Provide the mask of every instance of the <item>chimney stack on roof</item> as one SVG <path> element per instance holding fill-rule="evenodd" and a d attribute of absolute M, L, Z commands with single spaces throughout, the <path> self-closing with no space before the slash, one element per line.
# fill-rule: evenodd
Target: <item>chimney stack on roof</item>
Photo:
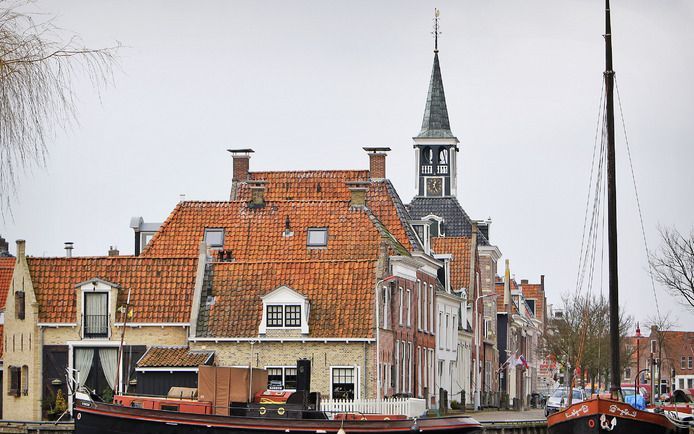
<path fill-rule="evenodd" d="M 540 283 L 541 291 L 544 292 L 544 287 L 545 275 L 541 275 L 540 278 Z"/>
<path fill-rule="evenodd" d="M 108 253 L 108 256 L 111 257 L 115 257 L 119 256 L 119 250 L 116 248 L 118 247 L 110 246 Z"/>
<path fill-rule="evenodd" d="M 72 242 L 64 242 L 66 254 L 67 259 L 72 257 L 72 252 L 74 247 L 74 243 Z"/>
<path fill-rule="evenodd" d="M 16 240 L 17 255 L 17 259 L 21 259 L 25 257 L 25 244 L 26 244 L 25 240 Z"/>
<path fill-rule="evenodd" d="M 348 182 L 346 183 L 351 194 L 350 201 L 350 206 L 353 207 L 363 208 L 366 207 L 366 197 L 368 182 L 354 181 L 356 182 Z"/>
<path fill-rule="evenodd" d="M 366 147 L 362 148 L 369 154 L 369 176 L 371 180 L 381 180 L 386 178 L 386 158 L 387 152 L 391 150 L 389 147 Z"/>
<path fill-rule="evenodd" d="M 236 181 L 241 182 L 247 181 L 249 177 L 249 164 L 250 154 L 255 152 L 251 149 L 228 149 L 227 151 L 232 154 L 233 162 L 233 170 L 232 181 Z"/>
<path fill-rule="evenodd" d="M 521 279 L 521 285 L 525 285 L 529 284 L 529 280 L 527 279 Z"/>
<path fill-rule="evenodd" d="M 265 198 L 264 196 L 266 188 L 265 185 L 268 182 L 264 181 L 253 181 L 250 186 L 251 194 L 251 199 L 248 205 L 251 208 L 261 208 L 265 206 Z"/>

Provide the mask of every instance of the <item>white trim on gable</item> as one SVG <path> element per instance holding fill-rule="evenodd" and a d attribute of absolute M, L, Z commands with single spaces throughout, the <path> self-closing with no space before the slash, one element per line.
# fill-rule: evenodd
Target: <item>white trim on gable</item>
<path fill-rule="evenodd" d="M 259 335 L 265 335 L 267 331 L 267 306 L 276 306 L 299 305 L 301 308 L 300 319 L 300 327 L 272 327 L 270 328 L 292 329 L 300 329 L 302 334 L 309 334 L 309 328 L 308 324 L 310 311 L 310 303 L 307 297 L 293 289 L 287 286 L 281 286 L 261 297 L 263 305 L 261 321 L 259 327 Z"/>

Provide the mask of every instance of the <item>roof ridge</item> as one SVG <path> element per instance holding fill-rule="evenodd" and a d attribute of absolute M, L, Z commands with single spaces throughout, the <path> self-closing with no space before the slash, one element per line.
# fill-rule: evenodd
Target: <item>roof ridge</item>
<path fill-rule="evenodd" d="M 367 173 L 370 171 L 367 169 L 324 169 L 312 170 L 283 170 L 255 171 L 249 171 L 249 174 L 268 173 L 321 173 L 334 173 L 357 172 L 362 172 Z"/>
<path fill-rule="evenodd" d="M 27 256 L 27 260 L 68 260 L 72 261 L 83 260 L 122 260 L 127 259 L 134 260 L 132 259 L 145 260 L 165 260 L 169 261 L 176 260 L 196 260 L 198 257 L 182 256 L 177 256 L 173 257 L 165 256 L 158 256 L 154 257 L 150 256 L 136 256 L 132 255 L 124 256 L 81 256 L 69 257 L 57 256 L 47 257 Z"/>
<path fill-rule="evenodd" d="M 321 260 L 313 259 L 304 259 L 300 260 L 268 260 L 246 261 L 234 261 L 230 262 L 226 261 L 211 261 L 210 263 L 217 265 L 218 264 L 272 264 L 274 263 L 279 264 L 302 263 L 361 263 L 378 262 L 378 259 L 325 259 Z"/>

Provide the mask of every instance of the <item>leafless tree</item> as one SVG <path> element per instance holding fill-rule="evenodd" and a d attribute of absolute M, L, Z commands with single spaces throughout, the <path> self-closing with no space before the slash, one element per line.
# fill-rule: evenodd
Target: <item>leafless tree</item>
<path fill-rule="evenodd" d="M 50 18 L 26 12 L 32 4 L 26 0 L 0 0 L 0 211 L 4 218 L 10 207 L 10 198 L 16 190 L 19 173 L 33 165 L 43 165 L 47 154 L 47 142 L 54 134 L 56 127 L 61 128 L 73 124 L 76 120 L 73 87 L 73 81 L 82 74 L 90 79 L 97 92 L 111 80 L 115 51 L 120 45 L 103 49 L 92 49 L 84 47 L 77 36 L 65 38 L 65 31 L 55 26 Z"/>
<path fill-rule="evenodd" d="M 657 281 L 664 285 L 673 293 L 682 299 L 683 304 L 694 310 L 694 229 L 687 235 L 682 234 L 675 228 L 661 228 L 659 230 L 661 241 L 660 249 L 650 257 L 650 263 Z"/>

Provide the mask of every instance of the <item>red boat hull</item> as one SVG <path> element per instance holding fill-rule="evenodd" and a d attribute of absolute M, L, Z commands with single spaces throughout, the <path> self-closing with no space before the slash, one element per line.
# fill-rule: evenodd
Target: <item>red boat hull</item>
<path fill-rule="evenodd" d="M 624 433 L 635 434 L 675 434 L 679 432 L 675 425 L 664 415 L 638 410 L 625 403 L 605 398 L 593 398 L 573 405 L 548 417 L 548 434 L 592 434 L 603 433 L 620 434 Z"/>
<path fill-rule="evenodd" d="M 87 402 L 77 402 L 74 413 L 76 434 L 176 434 L 180 433 L 209 434 L 275 434 L 279 433 L 306 434 L 336 434 L 342 428 L 346 434 L 371 434 L 379 432 L 408 433 L 424 431 L 428 434 L 476 434 L 481 432 L 481 424 L 470 417 L 453 417 L 393 420 L 343 420 L 277 419 L 250 417 L 222 416 L 206 414 L 197 414 L 141 409 L 101 403 Z"/>

